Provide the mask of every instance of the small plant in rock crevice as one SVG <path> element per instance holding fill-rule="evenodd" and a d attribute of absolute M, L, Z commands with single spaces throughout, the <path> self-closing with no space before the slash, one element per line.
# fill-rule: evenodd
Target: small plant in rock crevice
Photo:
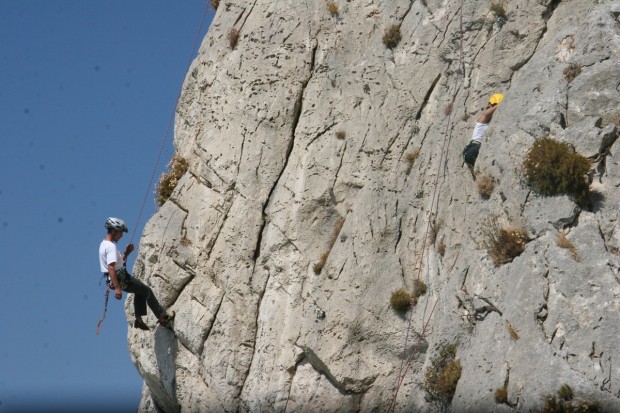
<path fill-rule="evenodd" d="M 525 156 L 523 166 L 526 179 L 536 192 L 544 196 L 552 196 L 562 194 L 571 194 L 579 205 L 587 205 L 591 199 L 591 194 L 588 180 L 586 174 L 590 171 L 591 167 L 589 160 L 574 150 L 569 144 L 548 137 L 544 137 L 536 140 Z"/>
<path fill-rule="evenodd" d="M 483 244 L 495 266 L 497 267 L 510 262 L 525 250 L 525 245 L 530 241 L 526 231 L 522 228 L 510 225 L 504 226 L 499 224 L 497 217 L 491 217 L 483 226 L 481 230 L 484 239 Z"/>
<path fill-rule="evenodd" d="M 537 413 L 596 413 L 603 412 L 601 404 L 595 400 L 588 400 L 575 397 L 573 391 L 569 385 L 565 384 L 554 394 L 556 395 L 547 395 L 544 399 L 544 405 L 541 410 L 534 411 Z"/>
<path fill-rule="evenodd" d="M 507 322 L 506 321 L 505 325 L 508 332 L 511 338 L 511 339 L 516 341 L 519 340 L 520 337 L 518 333 L 512 325 L 511 323 Z"/>
<path fill-rule="evenodd" d="M 383 38 L 383 42 L 386 47 L 392 49 L 396 47 L 399 43 L 401 41 L 402 37 L 399 25 L 395 24 L 386 29 Z"/>
<path fill-rule="evenodd" d="M 575 246 L 573 242 L 568 239 L 565 234 L 561 233 L 558 233 L 556 240 L 556 244 L 560 247 L 568 250 L 572 259 L 577 262 L 579 262 L 580 258 L 578 254 Z"/>
<path fill-rule="evenodd" d="M 220 0 L 211 0 L 211 3 L 214 9 L 217 10 L 219 6 Z"/>
<path fill-rule="evenodd" d="M 431 222 L 429 234 L 429 240 L 431 245 L 435 245 L 437 238 L 438 235 L 443 225 L 443 221 L 440 219 L 436 220 L 434 220 Z"/>
<path fill-rule="evenodd" d="M 405 154 L 404 158 L 407 163 L 407 168 L 406 175 L 409 175 L 414 164 L 420 155 L 420 148 L 416 148 L 410 151 L 409 151 Z"/>
<path fill-rule="evenodd" d="M 183 236 L 180 242 L 182 246 L 190 246 L 192 243 L 190 239 L 189 239 L 185 236 Z"/>
<path fill-rule="evenodd" d="M 346 131 L 342 130 L 340 130 L 335 133 L 336 138 L 340 140 L 344 140 L 346 137 Z"/>
<path fill-rule="evenodd" d="M 492 194 L 494 190 L 495 186 L 495 181 L 490 175 L 486 174 L 485 175 L 481 175 L 476 178 L 476 183 L 478 190 L 479 195 L 484 199 L 489 199 Z"/>
<path fill-rule="evenodd" d="M 335 2 L 330 0 L 331 1 L 327 1 L 327 8 L 331 15 L 336 17 L 339 16 L 339 10 L 338 6 Z"/>
<path fill-rule="evenodd" d="M 490 11 L 499 19 L 507 19 L 507 14 L 505 8 L 503 4 L 499 2 L 493 2 L 490 7 Z"/>
<path fill-rule="evenodd" d="M 431 401 L 435 401 L 445 406 L 451 402 L 461 375 L 462 370 L 460 360 L 456 359 L 456 344 L 443 345 L 439 350 L 438 355 L 431 359 L 431 365 L 426 369 L 423 387 Z"/>
<path fill-rule="evenodd" d="M 158 206 L 162 206 L 169 198 L 176 187 L 177 184 L 180 179 L 186 172 L 188 168 L 188 163 L 184 158 L 178 155 L 174 155 L 167 166 L 169 171 L 162 173 L 156 191 L 156 201 Z"/>
<path fill-rule="evenodd" d="M 569 401 L 573 399 L 574 395 L 572 389 L 569 385 L 565 384 L 558 389 L 557 394 L 560 399 L 565 401 Z"/>
<path fill-rule="evenodd" d="M 565 80 L 569 83 L 573 81 L 580 73 L 581 75 L 582 68 L 580 64 L 576 63 L 572 63 L 564 69 L 563 74 Z"/>
<path fill-rule="evenodd" d="M 323 268 L 327 261 L 329 254 L 330 253 L 323 253 L 319 259 L 313 266 L 313 270 L 316 274 L 320 274 Z"/>
<path fill-rule="evenodd" d="M 240 35 L 240 29 L 233 28 L 229 31 L 228 35 L 228 39 L 229 47 L 234 50 L 237 46 L 239 41 Z"/>
<path fill-rule="evenodd" d="M 446 249 L 446 245 L 443 239 L 444 238 L 442 238 L 437 246 L 437 251 L 442 257 L 445 255 Z"/>
<path fill-rule="evenodd" d="M 411 307 L 416 305 L 420 296 L 426 294 L 427 290 L 427 286 L 423 281 L 416 279 L 413 284 L 413 293 L 411 293 L 404 288 L 400 288 L 392 292 L 390 299 L 390 304 L 395 311 L 403 313 L 409 310 Z"/>
<path fill-rule="evenodd" d="M 328 246 L 327 251 L 322 254 L 318 262 L 313 265 L 313 270 L 317 275 L 320 274 L 323 268 L 326 263 L 330 253 L 344 224 L 344 219 L 341 218 L 335 223 L 332 234 L 328 242 Z"/>
<path fill-rule="evenodd" d="M 620 126 L 620 115 L 610 115 L 603 118 L 603 123 L 602 121 L 601 127 L 604 127 L 609 124 L 613 124 L 617 126 Z"/>
<path fill-rule="evenodd" d="M 422 281 L 418 279 L 415 279 L 414 282 L 414 289 L 413 287 L 414 295 L 417 299 L 421 296 L 426 294 L 427 290 L 427 285 Z"/>
<path fill-rule="evenodd" d="M 390 304 L 395 311 L 403 313 L 407 311 L 412 305 L 412 301 L 413 297 L 411 293 L 409 293 L 405 288 L 401 288 L 392 292 L 390 299 Z"/>
<path fill-rule="evenodd" d="M 509 402 L 508 401 L 508 395 L 507 388 L 504 384 L 504 386 L 496 389 L 494 396 L 496 403 L 500 404 Z"/>

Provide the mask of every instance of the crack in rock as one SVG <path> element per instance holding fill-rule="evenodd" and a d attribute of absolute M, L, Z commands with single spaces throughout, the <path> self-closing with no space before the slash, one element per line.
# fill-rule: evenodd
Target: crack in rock
<path fill-rule="evenodd" d="M 332 385 L 340 392 L 347 395 L 365 393 L 370 389 L 378 376 L 378 374 L 366 377 L 362 379 L 357 379 L 349 377 L 344 377 L 339 381 L 331 372 L 327 366 L 312 349 L 306 346 L 300 346 L 304 353 L 306 358 L 310 364 L 318 373 L 323 374 Z"/>

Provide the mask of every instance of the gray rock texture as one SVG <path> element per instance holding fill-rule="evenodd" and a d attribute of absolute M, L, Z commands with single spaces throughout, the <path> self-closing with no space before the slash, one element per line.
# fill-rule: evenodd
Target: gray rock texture
<path fill-rule="evenodd" d="M 567 383 L 579 399 L 598 402 L 605 411 L 620 411 L 620 224 L 618 220 L 620 175 L 620 1 L 585 0 L 515 0 L 504 3 L 506 17 L 496 15 L 487 1 L 334 0 L 338 12 L 331 13 L 325 0 L 223 0 L 185 80 L 176 115 L 174 148 L 190 165 L 170 198 L 146 224 L 133 274 L 150 285 L 164 304 L 178 313 L 172 330 L 160 327 L 152 333 L 129 329 L 130 353 L 145 382 L 141 411 L 285 412 L 414 411 L 529 411 L 541 408 L 545 398 Z M 592 161 L 593 203 L 579 207 L 571 196 L 543 197 L 531 190 L 524 178 L 522 160 L 535 139 L 547 135 L 569 144 Z M 474 172 L 496 182 L 492 193 L 484 198 L 461 159 L 462 147 L 469 141 L 475 120 L 491 93 L 506 94 L 488 129 Z M 462 371 L 452 398 L 432 400 L 425 379 L 442 347 L 454 343 Z M 513 261 L 496 268 L 485 245 L 492 224 L 524 227 L 530 240 Z M 405 315 L 390 307 L 391 293 L 401 287 L 413 292 L 416 280 L 422 280 L 429 289 Z M 403 39 L 393 48 L 386 47 L 382 37 L 390 26 L 398 25 Z M 497 403 L 494 391 L 505 386 L 507 400 Z M 567 67 L 582 70 L 572 79 L 565 74 Z M 238 30 L 238 44 L 231 44 L 230 30 Z M 128 319 L 132 320 L 131 297 L 127 304 Z M 569 241 L 559 247 L 558 235 Z"/>

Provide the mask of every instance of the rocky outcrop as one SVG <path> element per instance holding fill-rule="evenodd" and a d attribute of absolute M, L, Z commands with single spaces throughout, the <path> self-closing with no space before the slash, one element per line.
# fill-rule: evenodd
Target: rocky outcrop
<path fill-rule="evenodd" d="M 401 411 L 449 409 L 453 411 L 527 411 L 541 407 L 545 397 L 567 383 L 579 399 L 597 401 L 606 411 L 620 410 L 620 328 L 616 318 L 620 307 L 620 230 L 618 222 L 620 163 L 617 139 L 620 128 L 620 1 L 518 0 L 504 3 L 506 16 L 480 1 L 335 1 L 337 9 L 330 12 L 325 1 L 223 0 L 198 55 L 186 77 L 176 116 L 175 149 L 190 165 L 171 197 L 150 220 L 142 236 L 134 274 L 152 286 L 163 303 L 178 312 L 173 331 L 160 327 L 152 334 L 129 329 L 130 353 L 145 382 L 142 411 Z M 521 164 L 534 139 L 547 135 L 568 143 L 592 161 L 593 203 L 579 207 L 570 196 L 541 197 L 526 184 Z M 479 112 L 494 91 L 506 95 L 491 124 L 476 167 L 476 174 L 494 179 L 495 189 L 483 198 L 460 156 Z M 496 268 L 483 244 L 492 216 L 496 223 L 523 226 L 530 238 L 522 255 Z M 444 345 L 454 343 L 462 371 L 453 396 L 434 400 L 425 389 L 425 374 Z M 400 287 L 412 291 L 416 280 L 423 280 L 429 290 L 406 315 L 389 307 L 391 293 Z M 382 42 L 385 30 L 396 24 L 403 38 L 391 49 Z M 495 390 L 506 388 L 506 399 L 496 401 Z M 557 246 L 560 232 L 573 248 Z M 232 29 L 238 31 L 238 44 L 228 37 Z"/>

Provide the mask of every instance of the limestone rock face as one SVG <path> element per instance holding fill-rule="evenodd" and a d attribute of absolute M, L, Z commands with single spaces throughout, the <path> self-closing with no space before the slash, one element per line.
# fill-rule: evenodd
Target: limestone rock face
<path fill-rule="evenodd" d="M 504 3 L 505 17 L 484 1 L 392 0 L 383 2 L 335 0 L 336 12 L 323 0 L 221 0 L 216 16 L 184 83 L 175 123 L 175 149 L 190 165 L 168 201 L 151 217 L 141 240 L 133 275 L 149 284 L 165 306 L 177 311 L 173 331 L 159 327 L 152 333 L 129 329 L 130 353 L 145 382 L 141 411 L 240 411 L 335 412 L 364 411 L 527 411 L 537 409 L 565 383 L 581 401 L 596 402 L 606 411 L 620 411 L 620 255 L 620 149 L 620 1 L 585 0 L 516 0 Z M 592 203 L 579 206 L 570 194 L 543 198 L 527 185 L 521 163 L 535 139 L 548 135 L 570 145 L 591 160 Z M 460 155 L 489 96 L 497 92 L 506 94 L 488 129 L 474 172 L 494 180 L 493 192 L 483 197 Z M 510 262 L 496 267 L 485 244 L 494 225 L 522 227 L 529 240 L 523 253 Z M 426 380 L 439 353 L 453 343 L 462 370 L 453 393 L 438 397 Z M 389 305 L 392 292 L 402 287 L 413 293 L 418 279 L 428 288 L 407 313 L 398 313 Z M 402 40 L 390 49 L 383 43 L 384 33 L 396 24 Z M 506 388 L 506 399 L 496 401 L 495 390 Z M 238 44 L 228 35 L 237 30 Z"/>

